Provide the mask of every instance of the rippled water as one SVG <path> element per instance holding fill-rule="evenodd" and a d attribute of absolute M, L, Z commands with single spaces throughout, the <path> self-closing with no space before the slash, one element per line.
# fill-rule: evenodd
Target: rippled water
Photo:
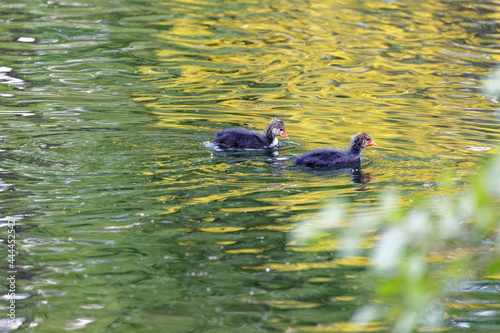
<path fill-rule="evenodd" d="M 453 174 L 458 193 L 500 140 L 498 101 L 482 94 L 482 88 L 500 60 L 498 29 L 499 3 L 483 1 L 335 1 L 109 1 L 105 2 L 9 1 L 0 3 L 1 51 L 0 77 L 1 125 L 1 209 L 3 220 L 16 218 L 18 242 L 17 323 L 10 327 L 2 315 L 1 328 L 41 332 L 80 329 L 90 331 L 250 332 L 259 331 L 358 331 L 348 323 L 357 307 L 372 300 L 362 273 L 367 258 L 339 259 L 337 244 L 326 242 L 310 248 L 296 247 L 288 235 L 297 222 L 315 218 L 332 198 L 345 198 L 354 211 L 373 206 L 388 188 L 403 192 L 405 204 L 439 189 L 444 173 Z M 450 327 L 467 328 L 474 332 L 498 331 L 498 282 L 490 277 L 461 286 L 455 301 L 446 303 Z M 293 165 L 293 157 L 317 147 L 344 147 L 359 130 L 370 134 L 379 146 L 365 149 L 360 171 L 311 172 Z M 273 117 L 285 121 L 289 138 L 278 150 L 258 151 L 219 150 L 209 144 L 216 130 L 239 126 L 263 131 Z M 366 330 L 385 331 L 384 324 L 373 323 Z"/>

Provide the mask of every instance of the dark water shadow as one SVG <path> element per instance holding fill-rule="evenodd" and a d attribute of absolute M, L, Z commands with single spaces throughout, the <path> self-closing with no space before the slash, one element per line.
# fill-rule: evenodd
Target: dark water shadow
<path fill-rule="evenodd" d="M 301 170 L 312 175 L 326 178 L 343 177 L 349 175 L 352 182 L 356 184 L 366 184 L 372 181 L 373 177 L 371 173 L 363 172 L 361 163 L 362 162 L 358 161 L 347 165 L 340 166 L 330 167 L 313 168 L 304 166 L 296 166 Z M 365 187 L 359 190 L 367 190 Z"/>
<path fill-rule="evenodd" d="M 218 159 L 225 160 L 225 163 L 229 165 L 235 165 L 250 161 L 256 161 L 272 165 L 277 163 L 284 164 L 286 160 L 291 160 L 290 152 L 287 151 L 286 148 L 281 145 L 275 148 L 257 149 L 227 148 L 222 148 L 212 143 L 209 143 L 205 146 L 210 149 L 213 157 Z"/>

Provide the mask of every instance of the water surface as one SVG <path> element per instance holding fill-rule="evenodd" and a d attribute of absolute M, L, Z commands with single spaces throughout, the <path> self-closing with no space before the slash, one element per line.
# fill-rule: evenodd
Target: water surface
<path fill-rule="evenodd" d="M 444 172 L 451 174 L 458 194 L 499 143 L 498 101 L 482 94 L 483 81 L 491 76 L 500 59 L 498 32 L 499 3 L 482 1 L 471 3 L 443 1 L 406 2 L 362 1 L 173 1 L 127 1 L 104 2 L 4 1 L 0 6 L 2 62 L 0 66 L 1 178 L 2 217 L 18 220 L 17 326 L 1 321 L 4 329 L 44 332 L 71 330 L 118 332 L 147 331 L 198 332 L 315 331 L 346 332 L 359 331 L 348 322 L 355 310 L 372 299 L 364 273 L 366 257 L 340 258 L 337 242 L 319 242 L 315 247 L 297 247 L 288 235 L 300 221 L 314 220 L 333 198 L 341 198 L 354 211 L 373 207 L 388 188 L 403 192 L 403 205 L 439 190 Z M 498 331 L 497 301 L 490 297 L 498 292 L 498 279 L 486 277 L 457 289 L 457 302 L 447 302 L 449 329 L 464 328 L 473 333 Z M 352 135 L 362 131 L 371 135 L 378 146 L 365 149 L 359 171 L 313 172 L 293 165 L 293 157 L 313 148 L 347 146 Z M 274 117 L 284 121 L 290 138 L 278 150 L 252 151 L 219 150 L 209 144 L 217 129 L 235 127 L 263 130 Z M 373 323 L 366 330 L 387 331 L 385 324 Z"/>

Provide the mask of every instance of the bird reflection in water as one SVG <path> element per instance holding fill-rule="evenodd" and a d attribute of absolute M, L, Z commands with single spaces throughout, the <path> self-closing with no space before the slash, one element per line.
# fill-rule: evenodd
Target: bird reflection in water
<path fill-rule="evenodd" d="M 374 178 L 371 173 L 364 172 L 360 160 L 355 162 L 347 165 L 332 167 L 310 168 L 312 167 L 301 167 L 301 169 L 308 173 L 322 177 L 328 178 L 332 178 L 342 176 L 349 174 L 353 183 L 358 184 L 366 184 L 372 181 Z M 360 188 L 356 191 L 361 191 L 368 190 L 368 188 Z"/>

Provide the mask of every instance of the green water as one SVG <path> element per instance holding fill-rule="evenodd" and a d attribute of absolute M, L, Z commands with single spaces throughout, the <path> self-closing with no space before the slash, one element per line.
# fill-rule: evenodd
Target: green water
<path fill-rule="evenodd" d="M 465 188 L 468 180 L 499 143 L 498 101 L 483 94 L 482 88 L 500 60 L 498 29 L 498 2 L 408 1 L 181 1 L 68 1 L 2 1 L 0 20 L 0 120 L 0 210 L 5 238 L 8 220 L 17 220 L 16 324 L 8 324 L 6 304 L 0 319 L 0 329 L 39 332 L 74 330 L 93 332 L 310 332 L 359 332 L 348 323 L 355 310 L 374 299 L 366 290 L 370 283 L 363 274 L 367 258 L 340 259 L 338 244 L 327 243 L 308 248 L 296 247 L 289 235 L 299 221 L 314 220 L 332 198 L 343 198 L 353 210 L 362 211 L 377 204 L 379 195 L 390 188 L 402 191 L 405 206 L 420 196 L 438 192 L 445 172 L 452 174 L 457 194 Z M 448 302 L 447 324 L 450 331 L 493 332 L 499 330 L 498 276 L 469 282 L 456 292 L 455 302 Z M 312 172 L 293 166 L 293 157 L 317 147 L 344 147 L 359 130 L 370 134 L 378 145 L 363 152 L 361 171 L 353 174 L 349 169 L 326 173 Z M 215 132 L 220 128 L 239 127 L 263 130 L 272 118 L 284 120 L 290 140 L 274 151 L 220 151 L 209 144 Z M 387 331 L 383 323 L 373 323 L 365 331 Z M 1 265 L 3 282 L 8 263 Z"/>

